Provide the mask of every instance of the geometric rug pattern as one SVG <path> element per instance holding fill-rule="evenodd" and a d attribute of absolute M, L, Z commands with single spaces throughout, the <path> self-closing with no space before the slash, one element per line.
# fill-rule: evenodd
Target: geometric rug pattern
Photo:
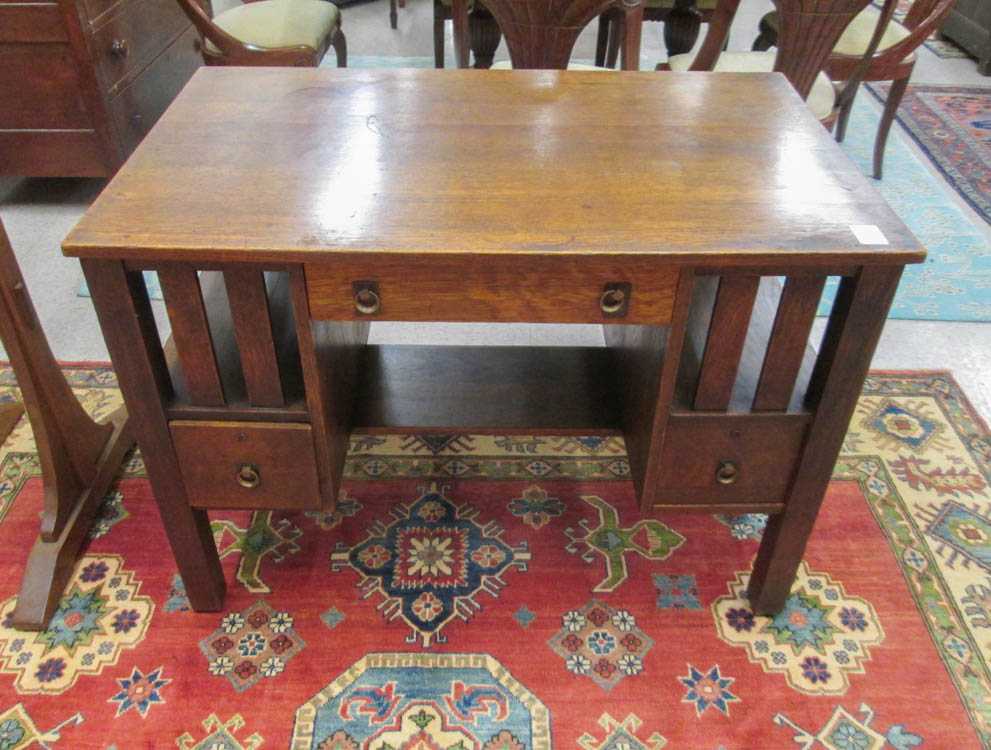
<path fill-rule="evenodd" d="M 335 513 L 229 512 L 211 514 L 229 588 L 223 612 L 192 613 L 165 538 L 139 455 L 128 460 L 51 625 L 42 633 L 17 633 L 0 617 L 0 747 L 221 749 L 336 748 L 548 749 L 773 748 L 886 749 L 991 747 L 991 436 L 948 372 L 870 374 L 790 598 L 776 617 L 755 616 L 744 593 L 764 523 L 762 517 L 667 513 L 645 520 L 635 506 L 624 445 L 617 437 L 436 434 L 356 434 L 351 441 L 341 502 Z M 43 491 L 29 426 L 22 422 L 0 451 L 0 612 L 7 612 L 17 593 L 21 565 L 37 527 Z M 113 372 L 105 366 L 66 366 L 65 373 L 86 409 L 103 416 L 120 403 Z M 0 400 L 17 395 L 11 369 L 0 366 Z"/>
<path fill-rule="evenodd" d="M 921 85 L 910 85 L 899 108 L 898 120 L 958 193 L 987 221 L 991 224 L 991 87 L 972 87 Z M 888 86 L 871 86 L 878 98 L 886 96 Z"/>

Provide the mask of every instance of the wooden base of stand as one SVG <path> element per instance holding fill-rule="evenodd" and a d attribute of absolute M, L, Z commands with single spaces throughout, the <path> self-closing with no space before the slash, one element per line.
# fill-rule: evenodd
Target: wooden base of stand
<path fill-rule="evenodd" d="M 23 404 L 0 406 L 0 434 L 4 439 L 25 410 L 29 416 L 42 470 L 44 498 L 39 535 L 30 553 L 13 618 L 15 629 L 44 630 L 56 608 L 98 506 L 116 476 L 125 452 L 132 446 L 127 413 L 122 407 L 105 422 L 96 423 L 77 400 L 53 355 L 45 337 L 2 223 L 0 223 L 0 336 L 16 376 Z"/>
<path fill-rule="evenodd" d="M 0 405 L 0 444 L 4 443 L 16 426 L 24 412 L 23 404 L 17 402 L 8 403 Z"/>
<path fill-rule="evenodd" d="M 133 444 L 129 431 L 126 411 L 123 407 L 109 417 L 114 429 L 97 463 L 94 482 L 81 493 L 60 535 L 54 541 L 45 541 L 39 534 L 29 554 L 17 602 L 12 619 L 14 629 L 36 631 L 45 629 L 58 604 L 73 569 L 76 557 L 90 527 L 100 503 L 112 485 L 126 453 Z"/>

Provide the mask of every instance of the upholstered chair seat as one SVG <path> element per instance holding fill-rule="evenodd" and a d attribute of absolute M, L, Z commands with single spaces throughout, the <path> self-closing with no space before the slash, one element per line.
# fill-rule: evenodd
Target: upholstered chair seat
<path fill-rule="evenodd" d="M 567 69 L 570 70 L 608 72 L 616 72 L 614 69 L 606 68 L 584 63 L 569 62 Z M 512 69 L 511 61 L 505 60 L 494 63 L 490 69 L 495 70 L 503 70 Z"/>
<path fill-rule="evenodd" d="M 649 9 L 652 8 L 673 9 L 675 5 L 675 0 L 645 0 L 644 7 Z M 699 10 L 712 10 L 716 7 L 718 0 L 696 0 L 694 7 Z"/>
<path fill-rule="evenodd" d="M 263 49 L 271 49 L 303 46 L 318 50 L 325 49 L 331 36 L 340 28 L 341 14 L 336 5 L 325 0 L 261 0 L 234 7 L 215 16 L 213 20 L 215 25 L 244 44 Z M 208 39 L 205 44 L 211 52 L 220 53 Z"/>
<path fill-rule="evenodd" d="M 735 72 L 746 73 L 773 72 L 776 58 L 776 49 L 761 52 L 724 52 L 720 54 L 714 68 L 717 72 Z M 836 91 L 827 74 L 820 72 L 815 81 L 807 99 L 807 104 L 817 119 L 826 120 L 832 116 L 836 98 Z M 668 64 L 672 71 L 687 71 L 694 60 L 694 54 L 683 54 L 670 57 Z"/>

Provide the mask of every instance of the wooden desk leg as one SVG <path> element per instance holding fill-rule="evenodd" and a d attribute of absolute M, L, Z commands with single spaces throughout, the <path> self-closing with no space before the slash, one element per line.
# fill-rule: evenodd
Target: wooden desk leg
<path fill-rule="evenodd" d="M 133 419 L 135 436 L 142 453 L 167 535 L 192 607 L 195 611 L 218 611 L 224 606 L 225 582 L 206 512 L 189 506 L 170 435 L 165 406 L 172 396 L 172 386 L 143 279 L 139 272 L 128 272 L 119 261 L 83 260 L 82 265 L 123 394 Z"/>
<path fill-rule="evenodd" d="M 784 512 L 770 517 L 757 556 L 747 592 L 753 609 L 757 614 L 774 614 L 781 610 L 787 599 L 856 404 L 901 274 L 901 267 L 863 267 L 858 276 L 844 278 L 840 286 L 808 391 L 807 407 L 816 410 Z"/>

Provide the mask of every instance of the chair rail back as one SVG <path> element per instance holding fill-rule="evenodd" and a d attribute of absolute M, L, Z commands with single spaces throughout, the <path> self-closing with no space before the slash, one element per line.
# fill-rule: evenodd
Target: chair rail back
<path fill-rule="evenodd" d="M 855 16 L 870 4 L 870 0 L 773 0 L 780 18 L 780 28 L 777 43 L 778 51 L 774 70 L 784 73 L 802 97 L 806 98 L 841 35 Z M 876 33 L 874 42 L 879 41 L 881 35 Z"/>
<path fill-rule="evenodd" d="M 911 31 L 910 35 L 900 42 L 883 51 L 879 56 L 887 62 L 899 62 L 910 55 L 936 31 L 940 28 L 956 3 L 956 0 L 916 0 L 902 24 Z"/>
<path fill-rule="evenodd" d="M 231 55 L 243 50 L 245 46 L 240 41 L 217 26 L 212 19 L 212 12 L 208 12 L 198 0 L 177 0 L 180 7 L 196 28 L 204 42 L 208 40 L 225 55 Z"/>
<path fill-rule="evenodd" d="M 575 43 L 582 30 L 595 18 L 610 9 L 618 9 L 624 16 L 623 22 L 626 30 L 622 50 L 622 69 L 627 70 L 639 69 L 640 44 L 643 9 L 642 0 L 482 0 L 485 6 L 496 20 L 505 38 L 514 68 L 566 69 Z"/>

